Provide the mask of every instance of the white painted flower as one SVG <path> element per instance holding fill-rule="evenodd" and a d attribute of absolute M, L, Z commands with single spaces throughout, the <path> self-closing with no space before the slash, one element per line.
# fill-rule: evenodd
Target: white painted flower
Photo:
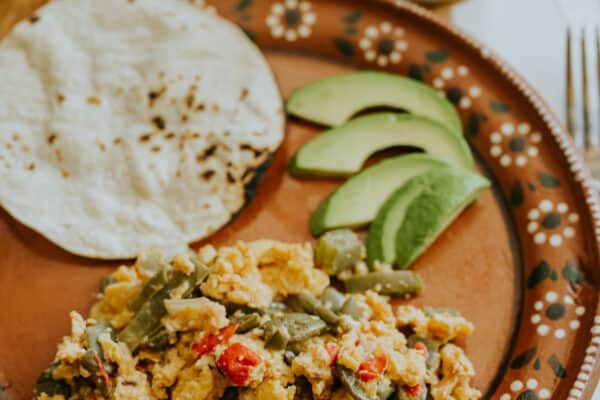
<path fill-rule="evenodd" d="M 503 393 L 499 398 L 499 400 L 526 399 L 539 399 L 541 400 L 550 399 L 551 393 L 549 389 L 541 387 L 536 379 L 531 378 L 526 381 L 515 380 L 509 385 L 510 392 Z"/>
<path fill-rule="evenodd" d="M 397 64 L 402 60 L 403 54 L 409 46 L 404 37 L 404 29 L 394 26 L 388 22 L 382 22 L 381 24 L 368 26 L 364 30 L 363 35 L 359 42 L 359 46 L 363 52 L 365 60 L 372 62 L 376 62 L 379 66 L 384 67 L 390 64 Z"/>
<path fill-rule="evenodd" d="M 470 109 L 475 99 L 481 96 L 481 89 L 479 86 L 475 85 L 470 86 L 467 90 L 462 89 L 456 81 L 469 75 L 469 71 L 468 67 L 464 65 L 460 65 L 456 69 L 449 66 L 445 67 L 440 71 L 440 75 L 433 80 L 433 86 L 440 91 L 440 93 L 444 95 L 454 104 L 462 109 Z"/>
<path fill-rule="evenodd" d="M 281 2 L 272 3 L 270 13 L 266 18 L 266 24 L 269 26 L 271 34 L 274 38 L 282 38 L 288 41 L 294 41 L 300 38 L 307 38 L 311 36 L 312 32 L 312 27 L 315 23 L 317 18 L 312 9 L 311 3 L 307 1 L 291 0 L 285 0 Z"/>
<path fill-rule="evenodd" d="M 564 240 L 575 237 L 575 224 L 579 219 L 578 213 L 570 212 L 567 204 L 562 202 L 555 205 L 550 199 L 545 199 L 539 202 L 538 207 L 531 209 L 527 215 L 528 221 L 527 230 L 533 237 L 534 242 L 539 245 L 547 243 L 553 247 L 557 247 L 561 246 Z"/>
<path fill-rule="evenodd" d="M 580 326 L 579 317 L 585 314 L 585 306 L 576 306 L 573 297 L 567 294 L 563 296 L 561 302 L 557 293 L 553 291 L 549 291 L 544 295 L 543 299 L 535 302 L 533 307 L 535 312 L 531 315 L 531 323 L 536 326 L 536 332 L 541 336 L 546 336 L 551 334 L 558 339 L 562 339 L 566 337 L 568 331 L 576 331 Z M 576 315 L 570 320 L 566 326 L 562 322 L 568 313 Z"/>
<path fill-rule="evenodd" d="M 519 167 L 526 166 L 529 158 L 537 157 L 539 150 L 538 146 L 542 137 L 540 133 L 536 131 L 532 132 L 531 127 L 528 123 L 523 122 L 516 125 L 509 122 L 502 124 L 499 130 L 494 132 L 490 136 L 490 140 L 491 144 L 490 151 L 491 156 L 499 159 L 500 164 L 504 167 L 508 167 L 514 164 Z"/>

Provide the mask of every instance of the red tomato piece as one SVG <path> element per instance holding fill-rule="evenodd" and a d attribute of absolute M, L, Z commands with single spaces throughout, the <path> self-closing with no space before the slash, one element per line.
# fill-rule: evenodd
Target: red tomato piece
<path fill-rule="evenodd" d="M 368 382 L 378 378 L 381 376 L 387 367 L 387 357 L 384 355 L 380 355 L 378 356 L 373 356 L 369 357 L 364 361 L 360 365 L 358 371 L 358 376 L 360 380 L 364 382 Z"/>
<path fill-rule="evenodd" d="M 245 386 L 248 382 L 248 381 L 252 367 L 259 365 L 262 361 L 261 357 L 253 351 L 244 345 L 236 342 L 226 348 L 216 361 L 219 368 L 231 381 L 234 385 L 241 386 Z"/>
<path fill-rule="evenodd" d="M 413 386 L 405 386 L 405 390 L 409 396 L 414 397 L 421 395 L 424 390 L 424 384 L 423 383 Z"/>
<path fill-rule="evenodd" d="M 325 344 L 325 348 L 330 357 L 331 361 L 330 365 L 333 365 L 336 361 L 339 354 L 340 349 L 338 345 L 337 344 L 332 342 L 329 342 Z"/>
<path fill-rule="evenodd" d="M 414 349 L 420 352 L 423 357 L 424 357 L 426 361 L 430 356 L 426 346 L 421 342 L 417 342 L 414 347 Z"/>
<path fill-rule="evenodd" d="M 218 345 L 226 341 L 234 335 L 237 329 L 238 324 L 231 324 L 219 330 L 217 334 L 211 334 L 207 335 L 197 342 L 192 345 L 192 350 L 198 358 L 204 355 L 209 353 Z"/>

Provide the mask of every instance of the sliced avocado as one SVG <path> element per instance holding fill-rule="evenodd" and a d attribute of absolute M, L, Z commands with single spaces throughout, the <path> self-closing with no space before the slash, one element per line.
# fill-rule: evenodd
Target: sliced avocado
<path fill-rule="evenodd" d="M 416 197 L 433 182 L 441 177 L 446 176 L 451 172 L 451 168 L 434 168 L 412 178 L 394 192 L 385 202 L 379 210 L 375 218 L 369 227 L 369 233 L 367 239 L 367 260 L 370 267 L 377 261 L 393 264 L 396 260 L 395 239 L 399 224 L 404 218 L 407 207 L 412 201 Z"/>
<path fill-rule="evenodd" d="M 471 172 L 447 168 L 428 172 L 411 180 L 389 197 L 376 217 L 369 232 L 367 251 L 370 265 L 377 260 L 396 264 L 401 268 L 407 268 L 412 261 L 417 258 L 460 213 L 466 206 L 476 199 L 481 191 L 489 186 L 488 180 Z"/>
<path fill-rule="evenodd" d="M 366 160 L 375 152 L 395 146 L 410 146 L 420 148 L 427 153 L 437 156 L 449 162 L 468 169 L 472 167 L 473 159 L 470 149 L 464 138 L 456 135 L 442 125 L 428 118 L 407 114 L 387 112 L 368 115 L 354 119 L 336 128 L 331 129 L 309 141 L 294 156 L 290 165 L 290 172 L 295 175 L 347 176 L 358 172 Z"/>
<path fill-rule="evenodd" d="M 412 79 L 390 73 L 370 71 L 362 71 L 326 78 L 309 84 L 296 90 L 288 100 L 286 107 L 289 114 L 317 123 L 329 126 L 336 126 L 345 122 L 358 112 L 365 109 L 375 107 L 392 107 L 405 110 L 412 114 L 428 117 L 440 123 L 459 135 L 462 135 L 462 125 L 455 107 L 434 89 L 424 84 Z"/>
<path fill-rule="evenodd" d="M 312 234 L 316 236 L 332 229 L 344 227 L 357 227 L 365 225 L 372 221 L 380 207 L 393 192 L 411 178 L 427 171 L 432 168 L 448 166 L 446 162 L 434 156 L 426 154 L 416 153 L 389 158 L 366 169 L 349 179 L 327 198 L 319 207 L 311 217 L 310 226 Z"/>

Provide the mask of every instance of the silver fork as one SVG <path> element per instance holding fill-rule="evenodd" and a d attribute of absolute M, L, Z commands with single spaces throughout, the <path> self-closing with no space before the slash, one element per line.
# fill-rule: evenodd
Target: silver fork
<path fill-rule="evenodd" d="M 567 33 L 567 67 L 566 90 L 567 125 L 568 129 L 574 137 L 577 145 L 583 153 L 586 162 L 594 178 L 594 187 L 600 191 L 600 24 L 596 22 L 590 24 L 575 24 L 570 21 Z M 576 99 L 577 74 L 580 73 L 581 102 L 579 106 Z M 580 34 L 580 54 L 576 55 L 574 50 L 575 34 Z M 592 40 L 594 49 L 592 57 L 589 56 L 589 40 Z M 575 56 L 580 58 L 580 68 L 575 68 L 574 63 Z M 594 129 L 593 122 L 593 114 L 598 115 L 597 122 L 598 126 Z M 591 101 L 594 97 L 598 100 L 595 108 Z M 589 78 L 595 74 L 596 84 Z"/>

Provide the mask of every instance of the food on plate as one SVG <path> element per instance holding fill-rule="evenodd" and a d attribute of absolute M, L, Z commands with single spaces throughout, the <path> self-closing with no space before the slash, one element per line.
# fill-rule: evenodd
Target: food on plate
<path fill-rule="evenodd" d="M 430 245 L 441 232 L 455 219 L 466 206 L 476 199 L 481 191 L 489 187 L 489 181 L 475 173 L 447 168 L 432 170 L 410 180 L 389 197 L 379 211 L 369 229 L 367 248 L 368 261 L 371 266 L 377 261 L 394 264 L 401 268 L 405 268 Z"/>
<path fill-rule="evenodd" d="M 417 307 L 405 304 L 393 307 L 385 295 L 397 283 L 414 281 L 419 277 L 411 271 L 394 271 L 382 263 L 378 272 L 367 273 L 362 256 L 356 257 L 356 238 L 346 230 L 327 239 L 315 264 L 311 244 L 287 244 L 270 240 L 239 242 L 234 246 L 216 249 L 208 244 L 195 253 L 190 250 L 169 259 L 156 252 L 144 253 L 133 266 L 120 266 L 104 283 L 103 290 L 86 321 L 78 312 L 71 312 L 72 331 L 59 345 L 54 361 L 38 380 L 35 398 L 42 400 L 81 399 L 191 399 L 202 400 L 321 399 L 376 400 L 395 399 L 479 399 L 482 394 L 469 383 L 476 372 L 462 349 L 452 342 L 471 334 L 474 326 L 454 310 Z M 341 273 L 347 275 L 346 285 L 353 293 L 342 293 L 335 288 L 319 263 L 324 262 L 331 273 L 345 251 L 353 264 Z"/>
<path fill-rule="evenodd" d="M 100 258 L 132 258 L 150 244 L 172 246 L 206 237 L 231 220 L 250 199 L 260 177 L 283 138 L 283 107 L 277 85 L 265 58 L 240 28 L 188 0 L 102 0 L 54 0 L 36 12 L 35 18 L 22 22 L 0 43 L 0 203 L 12 216 L 74 254 Z"/>
<path fill-rule="evenodd" d="M 462 137 L 462 124 L 458 114 L 453 105 L 435 90 L 429 86 L 409 78 L 385 72 L 362 71 L 353 73 L 334 76 L 317 81 L 297 89 L 289 99 L 286 106 L 288 113 L 310 121 L 329 126 L 335 126 L 340 125 L 347 121 L 360 111 L 370 108 L 379 107 L 390 107 L 405 110 L 412 114 L 427 117 L 440 123 L 458 135 Z"/>
<path fill-rule="evenodd" d="M 422 149 L 427 153 L 466 169 L 472 168 L 473 158 L 465 139 L 442 125 L 428 118 L 413 115 L 386 112 L 371 114 L 353 119 L 339 127 L 333 128 L 317 136 L 303 146 L 294 156 L 290 165 L 290 172 L 294 175 L 348 176 L 358 172 L 369 157 L 378 151 L 395 146 L 409 146 Z"/>
<path fill-rule="evenodd" d="M 433 168 L 446 167 L 447 163 L 440 159 L 426 154 L 407 154 L 386 159 L 370 167 L 351 177 L 333 192 L 319 207 L 311 217 L 310 226 L 312 234 L 316 236 L 332 229 L 344 227 L 361 227 L 371 222 L 375 217 L 379 209 L 390 195 L 399 187 L 408 180 Z"/>

